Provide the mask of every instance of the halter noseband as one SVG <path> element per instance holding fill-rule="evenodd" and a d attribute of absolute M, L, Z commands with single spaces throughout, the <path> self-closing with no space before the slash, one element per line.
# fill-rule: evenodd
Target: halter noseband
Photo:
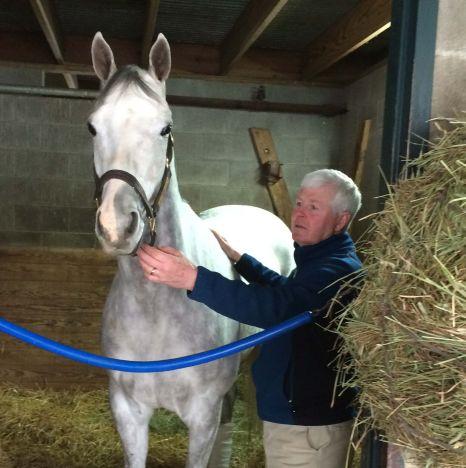
<path fill-rule="evenodd" d="M 126 171 L 114 169 L 107 171 L 99 178 L 94 167 L 95 189 L 94 196 L 98 208 L 100 206 L 103 189 L 105 183 L 112 179 L 118 179 L 124 181 L 133 188 L 139 197 L 144 207 L 146 214 L 150 232 L 150 241 L 149 245 L 154 246 L 156 238 L 156 216 L 159 209 L 161 200 L 167 190 L 171 176 L 170 164 L 173 158 L 173 149 L 174 143 L 171 131 L 168 135 L 168 142 L 166 154 L 165 167 L 161 182 L 160 188 L 155 197 L 152 206 L 146 196 L 143 188 L 135 176 Z"/>

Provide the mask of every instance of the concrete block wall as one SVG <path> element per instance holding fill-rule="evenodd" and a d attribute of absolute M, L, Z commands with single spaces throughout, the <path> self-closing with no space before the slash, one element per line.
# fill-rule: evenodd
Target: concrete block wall
<path fill-rule="evenodd" d="M 92 159 L 92 143 L 85 124 L 92 107 L 92 101 L 85 100 L 0 94 L 0 208 L 3 215 L 0 220 L 0 245 L 25 245 L 87 247 L 96 246 L 93 230 L 94 218 Z M 270 129 L 281 161 L 284 165 L 285 178 L 293 198 L 304 172 L 323 167 L 340 167 L 340 144 L 344 117 L 325 118 L 320 116 L 174 107 L 175 158 L 182 196 L 198 211 L 222 204 L 250 204 L 272 210 L 267 190 L 256 182 L 258 165 L 248 131 L 249 127 L 264 127 Z M 258 87 L 248 84 L 233 84 L 182 79 L 174 79 L 168 82 L 168 94 L 249 99 Z M 315 104 L 321 103 L 344 104 L 345 96 L 344 90 L 275 85 L 266 87 L 266 100 Z M 0 70 L 0 84 L 4 75 Z M 16 79 L 13 84 L 23 84 Z"/>
<path fill-rule="evenodd" d="M 0 244 L 10 244 L 87 247 L 96 244 L 92 232 L 94 214 L 92 168 L 92 145 L 85 124 L 92 105 L 90 101 L 0 94 L 0 181 L 0 208 L 3 213 L 0 226 Z"/>
<path fill-rule="evenodd" d="M 363 122 L 370 118 L 372 122 L 362 180 L 360 187 L 362 194 L 362 207 L 357 217 L 359 219 L 378 211 L 378 202 L 380 173 L 379 168 L 381 153 L 385 96 L 385 91 L 387 67 L 383 66 L 350 85 L 346 89 L 346 100 L 348 112 L 344 117 L 342 140 L 342 152 L 341 169 L 350 176 L 353 167 L 357 142 Z M 371 222 L 367 220 L 354 223 L 352 232 L 355 239 L 359 238 L 366 230 Z"/>
<path fill-rule="evenodd" d="M 284 175 L 292 198 L 300 184 L 303 174 L 314 169 L 338 165 L 339 156 L 339 136 L 341 131 L 342 117 L 325 118 L 313 115 L 286 114 L 173 107 L 176 162 L 182 193 L 198 211 L 221 204 L 235 203 L 250 204 L 272 210 L 267 189 L 257 183 L 258 163 L 248 131 L 250 127 L 268 128 L 271 132 L 280 160 L 283 164 Z M 229 99 L 250 99 L 257 86 L 199 82 L 194 80 L 175 80 L 167 86 L 170 94 L 187 94 L 202 97 L 223 97 Z M 343 91 L 335 89 L 274 86 L 266 86 L 266 98 L 271 101 L 321 104 L 333 102 L 344 104 Z"/>

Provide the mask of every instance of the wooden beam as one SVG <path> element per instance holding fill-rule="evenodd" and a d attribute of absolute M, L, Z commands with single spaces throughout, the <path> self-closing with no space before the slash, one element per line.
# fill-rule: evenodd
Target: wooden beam
<path fill-rule="evenodd" d="M 171 45 L 172 65 L 171 77 L 180 77 L 236 83 L 245 83 L 330 86 L 339 86 L 343 84 L 344 70 L 339 70 L 338 74 L 321 74 L 316 80 L 302 82 L 301 71 L 303 57 L 301 53 L 275 50 L 249 49 L 236 64 L 228 75 L 218 75 L 219 69 L 220 52 L 218 47 L 180 43 Z M 36 69 L 57 73 L 69 73 L 75 75 L 94 75 L 91 63 L 90 45 L 93 38 L 84 36 L 65 36 L 64 41 L 65 60 L 63 64 L 57 64 L 49 48 L 42 39 L 42 33 L 28 33 L 0 32 L 0 66 Z M 140 42 L 136 40 L 129 40 L 106 37 L 114 52 L 117 66 L 138 63 L 140 56 Z M 349 73 L 348 78 L 354 77 L 354 73 Z"/>
<path fill-rule="evenodd" d="M 362 176 L 364 169 L 365 163 L 369 140 L 370 132 L 372 121 L 371 119 L 366 119 L 362 124 L 359 136 L 356 147 L 355 154 L 351 176 L 358 187 L 360 187 L 362 182 Z"/>
<path fill-rule="evenodd" d="M 64 63 L 64 56 L 61 37 L 55 13 L 49 0 L 30 0 L 30 3 L 34 11 L 36 17 L 40 25 L 54 56 L 57 63 L 62 64 Z M 69 88 L 77 89 L 78 85 L 77 78 L 71 74 L 67 73 L 62 73 Z"/>
<path fill-rule="evenodd" d="M 186 96 L 167 95 L 167 102 L 172 106 L 179 106 L 237 110 L 244 110 L 258 112 L 271 112 L 305 114 L 315 114 L 330 117 L 342 114 L 347 111 L 342 106 L 330 105 L 307 105 L 290 103 L 255 101 L 247 101 L 224 99 Z M 95 99 L 99 94 L 97 90 L 72 90 L 60 88 L 34 87 L 28 86 L 0 85 L 0 94 L 30 95 L 64 97 L 83 99 Z"/>
<path fill-rule="evenodd" d="M 356 7 L 329 28 L 309 45 L 307 52 L 307 63 L 302 74 L 308 81 L 366 43 L 377 36 L 390 27 L 391 7 L 391 0 L 360 0 Z"/>
<path fill-rule="evenodd" d="M 157 15 L 160 3 L 160 0 L 147 0 L 146 24 L 145 26 L 142 45 L 140 62 L 143 67 L 147 68 L 148 64 L 148 57 L 151 46 L 154 38 L 155 32 Z"/>
<path fill-rule="evenodd" d="M 235 23 L 232 29 L 224 41 L 221 47 L 221 74 L 226 74 L 231 68 L 234 63 L 238 61 L 257 39 L 286 4 L 290 0 L 251 0 L 250 2 Z"/>
<path fill-rule="evenodd" d="M 255 151 L 262 168 L 274 166 L 275 168 L 281 166 L 278 157 L 270 131 L 262 128 L 250 128 L 249 130 Z M 266 185 L 276 214 L 290 227 L 291 221 L 292 205 L 291 200 L 286 183 L 283 177 L 279 176 L 278 178 L 270 178 Z"/>
<path fill-rule="evenodd" d="M 66 62 L 62 64 L 56 64 L 41 62 L 33 63 L 35 62 L 28 62 L 5 60 L 0 60 L 0 67 L 11 68 L 19 68 L 43 71 L 47 73 L 59 73 L 63 74 L 66 73 L 74 75 L 95 76 L 95 73 L 91 65 L 71 63 Z"/>
<path fill-rule="evenodd" d="M 310 105 L 290 103 L 239 100 L 195 97 L 168 95 L 167 100 L 170 105 L 210 108 L 241 110 L 260 112 L 295 113 L 296 114 L 315 114 L 330 117 L 343 114 L 347 111 L 343 106 L 329 105 Z"/>

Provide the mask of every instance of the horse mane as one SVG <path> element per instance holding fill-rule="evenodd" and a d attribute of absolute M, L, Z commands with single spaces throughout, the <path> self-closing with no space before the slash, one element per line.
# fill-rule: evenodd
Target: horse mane
<path fill-rule="evenodd" d="M 161 103 L 162 103 L 162 99 L 157 93 L 141 76 L 142 69 L 135 65 L 126 65 L 114 73 L 105 85 L 96 101 L 96 107 L 99 107 L 105 100 L 108 96 L 115 88 L 120 87 L 120 93 L 122 93 L 128 89 L 132 85 L 141 90 L 147 96 Z"/>

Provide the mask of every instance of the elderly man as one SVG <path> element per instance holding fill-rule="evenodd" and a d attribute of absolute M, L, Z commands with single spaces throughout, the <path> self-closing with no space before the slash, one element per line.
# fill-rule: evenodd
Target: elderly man
<path fill-rule="evenodd" d="M 326 306 L 337 293 L 341 285 L 361 269 L 361 263 L 356 254 L 354 244 L 346 229 L 360 207 L 361 197 L 359 190 L 351 179 L 339 171 L 326 169 L 309 173 L 303 179 L 292 214 L 292 236 L 295 243 L 295 259 L 297 267 L 288 278 L 270 270 L 249 255 L 236 252 L 224 239 L 218 238 L 222 248 L 233 262 L 236 269 L 249 283 L 228 279 L 201 266 L 194 266 L 177 250 L 170 248 L 154 248 L 144 245 L 137 253 L 148 280 L 186 289 L 189 298 L 201 302 L 221 314 L 244 323 L 263 328 L 278 324 L 306 310 L 320 311 L 312 323 L 262 345 L 260 353 L 253 367 L 259 417 L 264 421 L 264 445 L 268 468 L 289 467 L 343 468 L 347 456 L 353 416 L 351 404 L 354 393 L 335 388 L 336 334 L 332 332 L 332 320 L 338 310 L 332 306 L 331 313 L 326 313 Z M 338 300 L 343 304 L 351 299 L 350 294 Z"/>

